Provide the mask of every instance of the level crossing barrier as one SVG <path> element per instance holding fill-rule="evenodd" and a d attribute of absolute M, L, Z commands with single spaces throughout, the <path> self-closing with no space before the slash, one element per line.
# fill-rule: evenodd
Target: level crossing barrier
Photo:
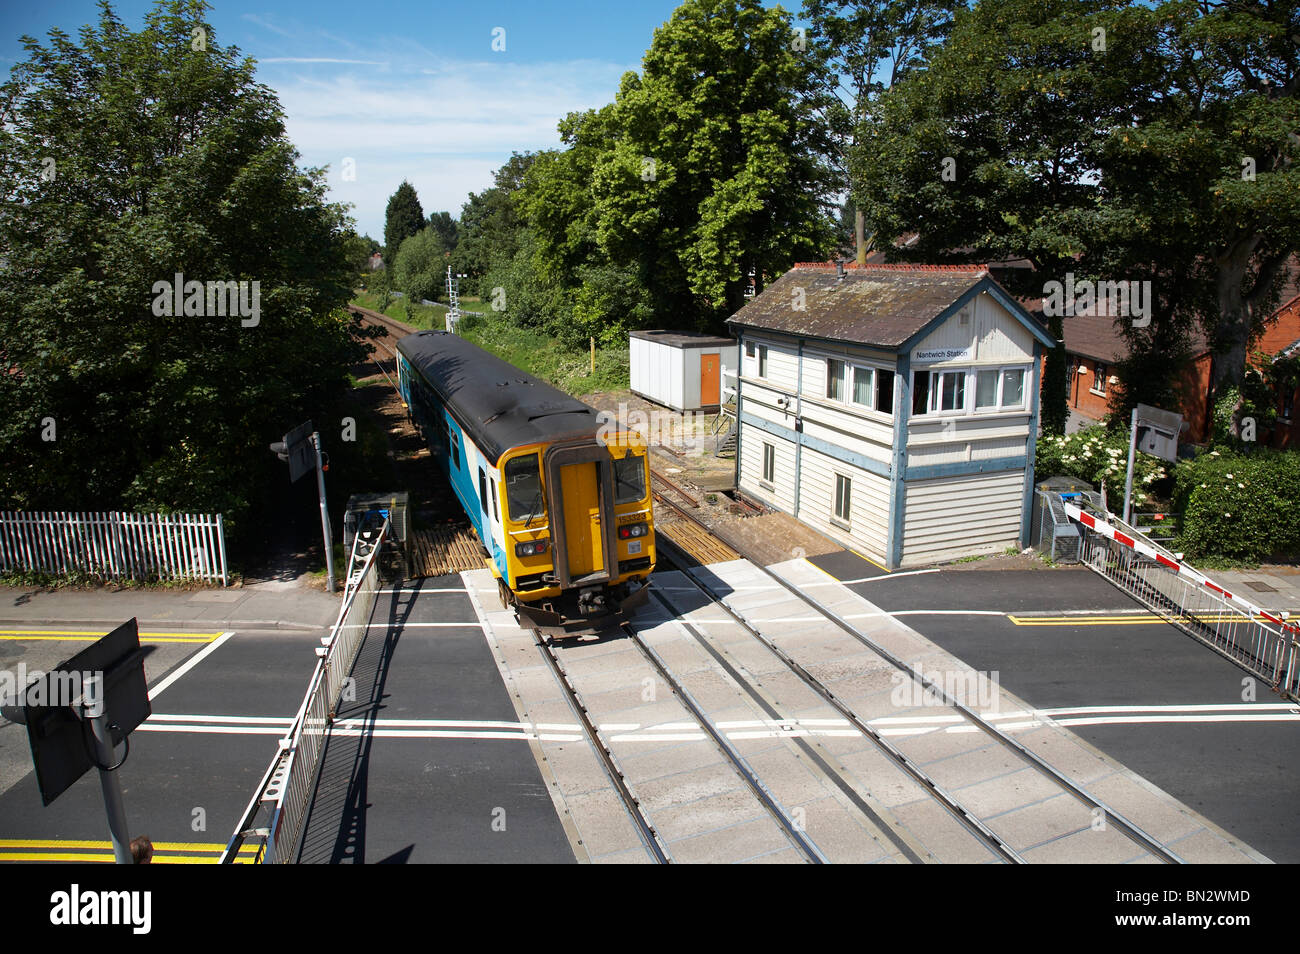
<path fill-rule="evenodd" d="M 303 701 L 287 734 L 279 742 L 279 748 L 221 857 L 221 864 L 234 861 L 244 843 L 257 842 L 260 863 L 294 863 L 298 857 L 307 817 L 319 775 L 325 743 L 350 672 L 367 630 L 381 581 L 379 554 L 387 541 L 392 526 L 387 516 L 377 534 L 354 537 L 344 597 L 338 617 L 317 653 L 318 660 Z M 252 827 L 265 809 L 270 811 L 270 825 L 264 828 Z"/>
<path fill-rule="evenodd" d="M 1300 646 L 1300 627 L 1282 612 L 1267 611 L 1217 583 L 1182 560 L 1181 556 L 1146 538 L 1141 531 L 1104 510 L 1098 494 L 1081 493 L 1061 494 L 1063 511 L 1080 526 L 1084 538 L 1081 547 L 1082 562 L 1189 635 L 1270 684 L 1275 691 L 1293 701 L 1300 701 L 1300 672 L 1296 671 Z"/>

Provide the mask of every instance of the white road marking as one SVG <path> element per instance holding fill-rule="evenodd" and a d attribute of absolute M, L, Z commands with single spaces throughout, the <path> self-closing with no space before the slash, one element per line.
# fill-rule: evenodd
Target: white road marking
<path fill-rule="evenodd" d="M 468 591 L 463 587 L 448 587 L 446 588 L 406 589 L 381 589 L 376 591 L 377 594 L 410 594 L 414 595 L 418 594 L 435 593 L 464 593 Z"/>
<path fill-rule="evenodd" d="M 1099 706 L 987 713 L 983 715 L 1006 730 L 1026 730 L 1048 725 L 1161 724 L 1300 722 L 1300 707 L 1283 703 L 1214 705 Z M 336 722 L 331 733 L 344 737 L 427 739 L 579 741 L 583 738 L 579 725 L 560 723 L 525 723 L 495 720 L 379 719 L 352 718 Z M 283 735 L 292 724 L 292 717 L 231 716 L 157 713 L 138 728 L 148 731 L 202 734 Z M 788 737 L 854 737 L 857 733 L 844 718 L 800 719 L 727 720 L 716 725 L 731 740 Z M 937 732 L 966 733 L 981 731 L 958 714 L 914 714 L 868 720 L 883 737 L 914 736 Z M 672 722 L 649 725 L 634 723 L 601 724 L 598 729 L 612 741 L 629 742 L 699 741 L 708 738 L 694 722 Z"/>
<path fill-rule="evenodd" d="M 150 702 L 192 669 L 200 662 L 222 645 L 232 636 L 234 632 L 223 632 L 222 634 L 188 659 L 182 666 L 149 691 L 148 698 Z"/>
<path fill-rule="evenodd" d="M 373 623 L 367 624 L 366 629 L 379 629 L 390 630 L 394 628 L 406 629 L 413 628 L 461 628 L 482 629 L 484 624 L 480 621 L 455 622 L 407 622 L 394 625 L 387 623 Z"/>

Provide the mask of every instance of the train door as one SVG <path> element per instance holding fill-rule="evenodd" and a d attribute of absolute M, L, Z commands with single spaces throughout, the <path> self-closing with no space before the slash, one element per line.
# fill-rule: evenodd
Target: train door
<path fill-rule="evenodd" d="M 568 572 L 570 579 L 578 579 L 604 570 L 604 554 L 603 527 L 601 521 L 601 502 L 599 464 L 593 461 L 561 465 L 560 470 L 562 510 Z"/>

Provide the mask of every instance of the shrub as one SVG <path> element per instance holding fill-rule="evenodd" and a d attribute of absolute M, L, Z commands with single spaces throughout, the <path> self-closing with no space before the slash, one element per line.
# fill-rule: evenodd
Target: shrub
<path fill-rule="evenodd" d="M 1105 482 L 1111 500 L 1122 501 L 1126 474 L 1129 437 L 1127 428 L 1108 431 L 1101 425 L 1068 436 L 1044 434 L 1036 444 L 1035 481 L 1057 476 L 1074 477 L 1099 487 Z M 1133 494 L 1133 505 L 1138 506 L 1150 500 L 1158 484 L 1170 475 L 1162 460 L 1140 453 L 1135 454 Z"/>
<path fill-rule="evenodd" d="M 1243 454 L 1220 448 L 1178 464 L 1172 505 L 1184 515 L 1179 545 L 1191 560 L 1206 555 L 1256 563 L 1273 558 L 1285 561 L 1300 557 L 1300 521 L 1295 510 L 1300 502 L 1300 454 L 1292 451 L 1276 451 L 1262 448 Z"/>

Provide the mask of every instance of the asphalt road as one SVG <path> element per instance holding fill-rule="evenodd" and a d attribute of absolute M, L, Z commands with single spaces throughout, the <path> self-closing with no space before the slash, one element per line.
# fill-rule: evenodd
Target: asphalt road
<path fill-rule="evenodd" d="M 354 666 L 355 698 L 338 713 L 346 722 L 327 748 L 301 860 L 331 862 L 572 862 L 573 855 L 458 575 L 420 581 L 378 597 L 371 627 Z M 214 861 L 233 832 L 305 693 L 322 632 L 236 630 L 226 637 L 212 632 L 193 644 L 167 643 L 169 667 L 149 671 L 151 691 L 184 670 L 153 702 L 154 716 L 131 736 L 129 757 L 119 772 L 131 835 L 147 834 L 158 849 L 156 862 Z M 43 807 L 22 726 L 0 725 L 0 754 L 18 780 L 0 794 L 0 861 L 108 861 L 112 858 L 97 772 L 87 773 L 49 807 Z M 70 641 L 56 650 L 68 656 L 82 645 Z"/>
<path fill-rule="evenodd" d="M 1141 605 L 1086 568 L 1044 571 L 967 569 L 888 574 L 850 554 L 835 554 L 810 560 L 841 580 L 860 580 L 851 588 L 977 670 L 997 674 L 1001 685 L 1039 710 L 1113 707 L 1103 712 L 1062 712 L 1053 716 L 1077 734 L 1275 861 L 1300 863 L 1300 775 L 1300 707 L 1284 707 L 1269 688 L 1171 625 L 1152 619 Z M 1152 706 L 1177 707 L 1162 711 L 1141 710 Z"/>

